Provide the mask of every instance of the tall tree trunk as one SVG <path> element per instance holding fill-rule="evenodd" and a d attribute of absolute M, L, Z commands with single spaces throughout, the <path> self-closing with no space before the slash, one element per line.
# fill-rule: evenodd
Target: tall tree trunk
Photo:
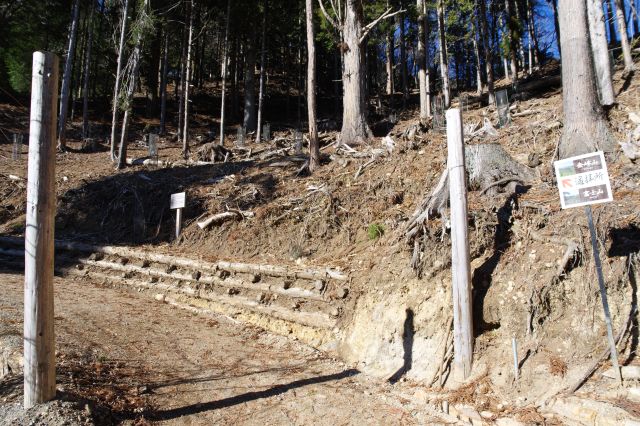
<path fill-rule="evenodd" d="M 399 36 L 400 60 L 400 67 L 401 79 L 403 95 L 403 108 L 406 108 L 406 103 L 409 96 L 408 87 L 408 76 L 407 61 L 405 33 L 405 27 L 404 14 L 397 14 L 396 17 L 396 23 L 398 28 Z"/>
<path fill-rule="evenodd" d="M 613 0 L 603 0 L 603 6 L 605 1 L 607 1 L 607 21 L 609 25 L 609 46 L 612 47 L 616 45 L 616 33 L 614 21 L 614 11 Z"/>
<path fill-rule="evenodd" d="M 604 106 L 612 106 L 615 102 L 615 97 L 613 88 L 609 54 L 608 50 L 604 17 L 601 0 L 587 0 L 587 7 L 589 23 L 589 31 L 592 51 L 597 79 L 600 103 Z"/>
<path fill-rule="evenodd" d="M 418 67 L 418 72 L 420 111 L 420 123 L 426 126 L 429 115 L 429 107 L 428 92 L 426 74 L 427 63 L 426 60 L 426 48 L 425 44 L 426 36 L 426 24 L 425 5 L 424 0 L 417 0 L 416 9 L 417 7 L 418 21 L 418 40 L 417 55 L 416 59 Z"/>
<path fill-rule="evenodd" d="M 159 81 L 158 77 L 161 60 L 162 32 L 161 26 L 158 26 L 150 43 L 150 48 L 149 63 L 147 69 L 146 81 L 147 89 L 147 98 L 146 113 L 147 117 L 153 117 L 157 110 L 158 92 Z"/>
<path fill-rule="evenodd" d="M 386 63 L 386 91 L 387 95 L 393 95 L 394 91 L 394 34 L 392 31 L 388 31 L 386 35 L 385 47 Z"/>
<path fill-rule="evenodd" d="M 256 37 L 252 36 L 245 44 L 245 66 L 244 89 L 244 111 L 243 126 L 248 133 L 256 130 L 256 105 L 255 82 L 255 70 L 257 49 L 256 42 Z"/>
<path fill-rule="evenodd" d="M 261 48 L 260 71 L 259 91 L 258 108 L 258 114 L 256 134 L 256 143 L 260 142 L 262 135 L 263 106 L 264 104 L 265 81 L 266 65 L 266 29 L 267 19 L 268 1 L 264 0 L 263 8 L 264 7 L 263 15 Z"/>
<path fill-rule="evenodd" d="M 619 30 L 620 34 L 620 38 L 623 55 L 624 65 L 625 65 L 623 75 L 627 75 L 631 73 L 635 70 L 628 37 L 627 27 L 625 19 L 624 10 L 624 6 L 622 0 L 614 0 L 616 9 L 616 16 Z"/>
<path fill-rule="evenodd" d="M 160 134 L 163 135 L 166 133 L 166 111 L 167 89 L 168 58 L 169 34 L 167 25 L 165 25 L 164 32 L 164 38 L 163 55 L 161 69 L 161 74 L 160 95 L 161 99 L 160 118 Z"/>
<path fill-rule="evenodd" d="M 481 36 L 478 31 L 477 25 L 472 21 L 472 34 L 473 38 L 472 40 L 475 59 L 476 65 L 476 90 L 477 96 L 481 96 L 483 92 L 483 85 L 481 69 L 482 68 L 481 61 L 480 53 L 478 43 L 478 37 L 481 38 Z"/>
<path fill-rule="evenodd" d="M 432 116 L 431 105 L 431 60 L 430 56 L 429 47 L 431 29 L 429 25 L 429 14 L 427 8 L 427 4 L 425 0 L 423 0 L 423 11 L 424 21 L 423 19 L 425 33 L 423 38 L 423 42 L 425 47 L 425 65 L 426 77 L 425 81 L 426 91 L 427 114 L 428 118 Z"/>
<path fill-rule="evenodd" d="M 588 33 L 586 2 L 582 0 L 560 0 L 559 5 L 559 14 L 562 50 L 563 109 L 564 113 L 564 127 L 559 146 L 559 154 L 561 158 L 588 153 L 600 149 L 607 151 L 612 151 L 615 145 L 597 96 L 595 75 Z"/>
<path fill-rule="evenodd" d="M 511 72 L 511 79 L 514 84 L 516 84 L 518 79 L 518 70 L 517 49 L 518 41 L 516 38 L 515 33 L 513 27 L 513 18 L 511 8 L 511 0 L 505 0 L 505 20 L 508 38 L 509 51 Z"/>
<path fill-rule="evenodd" d="M 89 5 L 90 11 L 88 26 L 88 37 L 87 46 L 85 54 L 83 90 L 83 116 L 82 137 L 83 139 L 89 137 L 88 103 L 89 95 L 90 70 L 93 35 L 93 20 L 95 5 L 92 1 Z"/>
<path fill-rule="evenodd" d="M 533 14 L 533 7 L 530 0 L 526 0 L 527 24 L 527 28 L 529 40 L 528 42 L 529 54 L 529 74 L 533 73 L 533 69 L 539 65 L 539 61 L 537 39 L 535 32 L 535 24 Z"/>
<path fill-rule="evenodd" d="M 126 95 L 126 107 L 122 126 L 121 139 L 119 149 L 118 162 L 117 169 L 123 169 L 126 165 L 126 159 L 128 136 L 128 130 L 130 122 L 131 114 L 133 107 L 133 97 L 137 84 L 139 73 L 141 47 L 143 35 L 143 30 L 139 27 L 144 26 L 142 21 L 147 19 L 146 15 L 148 6 L 150 0 L 145 0 L 139 12 L 139 18 L 137 24 L 139 29 L 136 33 L 135 43 L 131 58 L 131 70 L 129 84 Z"/>
<path fill-rule="evenodd" d="M 186 70 L 185 74 L 184 95 L 184 119 L 183 142 L 182 154 L 185 159 L 187 159 L 189 155 L 189 97 L 192 74 L 192 56 L 193 34 L 194 20 L 195 4 L 195 0 L 191 0 L 190 5 L 188 38 L 187 45 L 187 55 L 185 63 Z"/>
<path fill-rule="evenodd" d="M 359 0 L 347 0 L 343 34 L 342 52 L 343 68 L 342 76 L 343 84 L 343 120 L 339 142 L 351 145 L 365 144 L 373 136 L 366 120 L 366 103 L 364 87 L 365 73 L 363 67 L 363 59 L 360 39 L 363 34 L 363 14 L 362 5 Z"/>
<path fill-rule="evenodd" d="M 77 32 L 79 17 L 79 0 L 74 0 L 73 7 L 72 17 L 69 35 L 69 41 L 63 77 L 60 99 L 60 107 L 58 123 L 58 148 L 63 151 L 66 150 L 66 123 L 69 100 L 71 80 L 73 69 L 73 60 L 75 52 L 75 48 L 77 37 Z"/>
<path fill-rule="evenodd" d="M 444 19 L 444 0 L 438 0 L 437 12 L 438 16 L 439 43 L 440 59 L 440 67 L 442 82 L 442 90 L 444 97 L 444 108 L 446 109 L 450 107 L 450 95 L 449 82 L 448 61 L 445 26 Z"/>
<path fill-rule="evenodd" d="M 315 45 L 315 35 L 313 19 L 314 15 L 313 10 L 313 0 L 306 0 L 306 20 L 307 42 L 307 104 L 309 132 L 309 149 L 310 153 L 309 166 L 309 170 L 312 172 L 318 169 L 320 164 L 320 156 L 318 135 L 316 119 L 316 68 Z"/>
<path fill-rule="evenodd" d="M 183 132 L 184 120 L 185 77 L 186 68 L 185 64 L 186 62 L 187 50 L 188 30 L 185 26 L 182 33 L 183 35 L 181 42 L 180 71 L 180 75 L 178 105 L 178 126 L 177 133 L 178 141 L 182 143 L 184 136 Z"/>
<path fill-rule="evenodd" d="M 127 19 L 129 0 L 124 0 L 122 11 L 122 19 L 120 39 L 115 80 L 114 89 L 114 93 L 112 107 L 112 123 L 110 143 L 110 157 L 112 161 L 116 160 L 115 150 L 116 144 L 116 131 L 118 116 L 120 89 L 122 77 L 121 75 L 124 58 L 124 53 L 126 33 L 127 23 Z"/>
<path fill-rule="evenodd" d="M 479 15 L 480 29 L 481 33 L 480 34 L 481 37 L 484 55 L 487 81 L 488 101 L 490 105 L 495 102 L 494 85 L 494 76 L 492 60 L 493 60 L 491 51 L 489 47 L 486 11 L 486 7 L 485 0 L 477 0 L 478 6 L 479 6 L 477 11 Z"/>
<path fill-rule="evenodd" d="M 229 32 L 230 22 L 231 0 L 227 0 L 227 6 L 224 38 L 223 47 L 223 52 L 221 62 L 222 83 L 221 104 L 220 133 L 220 145 L 224 147 L 225 137 L 225 115 L 226 93 L 227 64 L 228 56 L 228 52 Z"/>

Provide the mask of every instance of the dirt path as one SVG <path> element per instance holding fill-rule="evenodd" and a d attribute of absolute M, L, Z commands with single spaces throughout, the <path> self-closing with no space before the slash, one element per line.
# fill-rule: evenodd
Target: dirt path
<path fill-rule="evenodd" d="M 439 421 L 408 401 L 393 395 L 391 384 L 374 381 L 304 345 L 219 316 L 206 317 L 125 291 L 98 287 L 91 283 L 77 279 L 56 277 L 55 286 L 58 380 L 59 392 L 76 392 L 121 410 L 116 416 L 125 422 L 139 422 L 142 418 L 176 424 L 430 424 Z M 9 273 L 0 274 L 0 318 L 4 327 L 20 333 L 22 328 L 23 276 Z"/>

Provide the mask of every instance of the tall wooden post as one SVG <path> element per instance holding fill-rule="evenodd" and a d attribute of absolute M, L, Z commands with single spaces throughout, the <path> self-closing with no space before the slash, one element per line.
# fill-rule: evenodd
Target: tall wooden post
<path fill-rule="evenodd" d="M 54 223 L 56 203 L 55 187 L 56 115 L 58 84 L 58 58 L 52 53 L 36 51 L 33 55 L 32 88 L 28 169 L 27 204 L 25 242 L 24 344 L 24 409 L 55 398 L 55 349 L 53 287 L 54 257 Z"/>
<path fill-rule="evenodd" d="M 452 284 L 454 323 L 454 371 L 455 375 L 464 379 L 468 378 L 471 371 L 473 350 L 473 328 L 469 248 L 467 231 L 468 227 L 467 194 L 463 132 L 461 114 L 458 109 L 449 109 L 446 114 L 448 150 L 448 163 L 451 215 L 452 263 Z"/>

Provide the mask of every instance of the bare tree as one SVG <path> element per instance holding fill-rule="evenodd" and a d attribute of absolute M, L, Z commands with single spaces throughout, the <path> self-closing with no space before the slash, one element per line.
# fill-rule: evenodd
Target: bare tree
<path fill-rule="evenodd" d="M 625 65 L 623 74 L 626 76 L 634 71 L 635 69 L 631 52 L 631 48 L 629 42 L 624 10 L 624 6 L 622 0 L 614 0 L 616 11 L 616 18 L 617 20 L 623 56 L 624 64 Z M 613 32 L 612 37 L 613 39 Z"/>
<path fill-rule="evenodd" d="M 90 10 L 88 25 L 88 34 L 87 47 L 85 53 L 84 70 L 83 93 L 83 116 L 82 137 L 83 139 L 89 137 L 88 105 L 89 93 L 90 70 L 91 56 L 93 37 L 93 18 L 96 5 L 92 0 L 89 4 Z"/>
<path fill-rule="evenodd" d="M 335 2 L 331 2 L 332 6 L 331 15 L 326 11 L 323 0 L 318 0 L 324 16 L 331 25 L 338 30 L 341 37 L 340 49 L 343 63 L 342 71 L 343 89 L 343 120 L 339 142 L 347 144 L 364 144 L 373 136 L 366 120 L 366 108 L 365 77 L 362 50 L 362 46 L 371 30 L 382 20 L 393 16 L 404 11 L 392 12 L 389 7 L 383 14 L 369 24 L 364 25 L 364 20 L 362 4 L 360 0 L 348 0 L 339 3 L 337 8 Z M 344 4 L 344 9 L 339 5 Z"/>
<path fill-rule="evenodd" d="M 394 92 L 394 34 L 392 30 L 386 31 L 385 42 L 386 68 L 386 91 L 387 95 L 392 95 Z"/>
<path fill-rule="evenodd" d="M 245 67 L 244 88 L 244 108 L 243 127 L 249 132 L 256 130 L 256 120 L 257 122 L 256 111 L 255 70 L 257 50 L 255 36 L 250 36 L 248 41 L 245 43 L 244 54 Z"/>
<path fill-rule="evenodd" d="M 191 80 L 191 71 L 192 69 L 191 62 L 194 20 L 194 16 L 195 0 L 191 0 L 190 5 L 188 38 L 187 45 L 187 53 L 186 60 L 184 65 L 186 69 L 185 73 L 184 92 L 184 119 L 183 142 L 183 147 L 182 152 L 184 159 L 188 158 L 189 142 L 189 96 Z"/>
<path fill-rule="evenodd" d="M 122 75 L 122 70 L 124 58 L 124 52 L 126 35 L 127 19 L 129 0 L 124 0 L 122 11 L 122 18 L 119 48 L 118 53 L 116 74 L 114 86 L 114 93 L 112 105 L 112 123 L 110 143 L 110 157 L 112 161 L 116 161 L 115 149 L 116 129 L 118 117 L 118 113 L 120 90 Z"/>
<path fill-rule="evenodd" d="M 265 85 L 266 61 L 266 36 L 267 14 L 267 10 L 268 4 L 267 0 L 264 0 L 264 6 L 262 28 L 262 35 L 260 67 L 259 95 L 258 104 L 258 114 L 256 134 L 256 142 L 260 142 L 262 134 L 263 109 Z"/>
<path fill-rule="evenodd" d="M 444 97 L 444 108 L 449 108 L 450 106 L 449 72 L 448 67 L 448 61 L 446 37 L 444 14 L 444 0 L 438 0 L 437 10 L 438 20 L 439 45 L 440 63 L 440 67 L 442 82 L 442 90 Z"/>
<path fill-rule="evenodd" d="M 168 58 L 168 42 L 169 38 L 168 27 L 169 26 L 165 25 L 164 32 L 164 37 L 163 56 L 161 68 L 161 85 L 160 89 L 161 93 L 160 125 L 160 134 L 163 135 L 166 133 L 166 111 L 167 89 Z"/>
<path fill-rule="evenodd" d="M 126 159 L 128 136 L 128 130 L 131 118 L 133 103 L 133 97 L 139 75 L 140 61 L 142 44 L 145 31 L 150 28 L 151 20 L 149 14 L 148 8 L 150 0 L 144 0 L 143 4 L 138 13 L 138 17 L 135 23 L 134 31 L 135 35 L 134 47 L 127 67 L 129 71 L 126 89 L 126 96 L 123 103 L 125 109 L 122 126 L 117 168 L 122 170 L 126 165 Z"/>
<path fill-rule="evenodd" d="M 417 0 L 416 6 L 418 17 L 418 40 L 417 55 L 416 59 L 418 67 L 418 77 L 420 96 L 420 120 L 423 125 L 426 125 L 430 113 L 429 108 L 429 101 L 426 70 L 427 69 L 426 54 L 426 19 L 425 0 Z"/>
<path fill-rule="evenodd" d="M 60 106 L 58 124 L 58 149 L 62 150 L 66 150 L 66 124 L 69 100 L 71 82 L 71 78 L 73 70 L 73 59 L 75 52 L 79 15 L 79 0 L 75 0 L 73 4 L 73 9 L 69 35 L 69 41 L 65 63 L 60 99 Z"/>
<path fill-rule="evenodd" d="M 307 64 L 307 101 L 309 133 L 309 149 L 310 153 L 309 168 L 311 172 L 315 171 L 320 165 L 320 156 L 318 135 L 316 119 L 316 68 L 315 45 L 315 33 L 313 19 L 313 0 L 306 0 L 306 19 L 307 41 L 307 53 L 308 57 Z"/>
<path fill-rule="evenodd" d="M 598 86 L 599 99 L 603 106 L 609 106 L 615 104 L 615 97 L 613 89 L 611 70 L 604 20 L 604 15 L 601 0 L 586 0 L 589 22 L 589 32 Z"/>
<path fill-rule="evenodd" d="M 559 4 L 559 20 L 561 33 L 563 98 L 564 124 L 563 132 L 559 145 L 559 154 L 561 158 L 587 153 L 600 149 L 607 151 L 612 151 L 614 147 L 614 141 L 609 129 L 597 96 L 595 75 L 590 45 L 587 18 L 587 3 L 582 0 L 561 0 Z"/>
<path fill-rule="evenodd" d="M 489 105 L 493 104 L 495 101 L 495 93 L 493 79 L 494 81 L 493 72 L 493 58 L 491 54 L 491 49 L 489 49 L 489 31 L 487 28 L 487 7 L 484 0 L 477 0 L 478 6 L 477 11 L 478 15 L 478 19 L 480 22 L 480 38 L 482 41 L 482 49 L 484 53 L 484 63 L 487 75 L 487 91 L 489 94 Z"/>
<path fill-rule="evenodd" d="M 221 60 L 222 87 L 221 100 L 220 136 L 220 145 L 224 147 L 225 131 L 225 114 L 226 92 L 227 63 L 228 59 L 229 30 L 230 22 L 231 0 L 227 0 L 227 8 L 226 15 L 225 32 L 223 46 L 223 52 Z"/>

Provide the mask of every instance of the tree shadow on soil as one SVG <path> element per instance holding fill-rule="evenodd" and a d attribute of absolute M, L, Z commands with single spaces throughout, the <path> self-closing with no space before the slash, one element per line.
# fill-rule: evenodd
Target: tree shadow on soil
<path fill-rule="evenodd" d="M 57 237 L 116 245 L 135 245 L 143 243 L 153 243 L 166 242 L 173 239 L 174 213 L 169 208 L 171 194 L 188 190 L 195 190 L 187 195 L 187 203 L 183 211 L 183 222 L 187 222 L 195 219 L 206 212 L 206 200 L 198 190 L 207 187 L 213 188 L 227 176 L 239 173 L 255 165 L 251 160 L 201 166 L 149 169 L 132 168 L 127 172 L 113 175 L 94 181 L 86 181 L 81 185 L 68 190 L 60 197 L 55 230 Z M 271 197 L 273 189 L 261 191 L 261 202 Z M 237 207 L 230 203 L 229 207 Z"/>
<path fill-rule="evenodd" d="M 354 376 L 360 373 L 354 369 L 349 369 L 342 372 L 328 375 L 297 380 L 292 382 L 273 386 L 273 387 L 260 391 L 249 392 L 234 396 L 218 400 L 202 403 L 193 404 L 182 407 L 161 411 L 162 410 L 145 413 L 145 418 L 151 421 L 165 421 L 179 418 L 185 416 L 192 415 L 208 411 L 221 409 L 237 405 L 264 398 L 269 398 L 286 393 L 288 391 L 306 386 L 340 380 Z"/>
<path fill-rule="evenodd" d="M 473 297 L 474 333 L 476 337 L 487 331 L 498 329 L 501 323 L 489 323 L 485 322 L 483 314 L 484 300 L 492 282 L 492 276 L 503 255 L 504 250 L 510 243 L 512 235 L 511 230 L 512 225 L 511 220 L 513 210 L 517 207 L 517 202 L 518 194 L 526 191 L 526 188 L 518 186 L 515 192 L 507 198 L 502 206 L 497 210 L 496 214 L 498 222 L 495 232 L 493 248 L 493 253 L 484 263 L 474 270 L 472 275 Z"/>

